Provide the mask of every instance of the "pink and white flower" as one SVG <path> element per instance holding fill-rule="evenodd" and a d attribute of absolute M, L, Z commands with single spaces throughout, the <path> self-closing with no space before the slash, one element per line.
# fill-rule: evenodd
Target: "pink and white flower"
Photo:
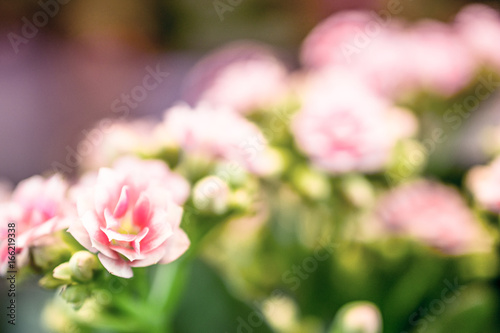
<path fill-rule="evenodd" d="M 103 125 L 97 126 L 91 130 L 87 136 L 79 145 L 83 145 L 84 141 L 93 146 L 88 155 L 81 154 L 83 158 L 82 165 L 85 170 L 96 170 L 101 167 L 110 167 L 114 161 L 122 156 L 133 154 L 152 154 L 160 150 L 163 141 L 156 136 L 154 131 L 156 123 L 146 120 L 136 120 L 128 122 L 122 121 L 113 121 L 108 119 L 101 121 L 101 124 L 107 121 L 111 124 L 105 128 Z"/>
<path fill-rule="evenodd" d="M 201 102 L 207 103 L 215 107 L 223 106 L 240 113 L 245 114 L 272 105 L 285 95 L 286 89 L 287 69 L 267 48 L 253 43 L 237 43 L 228 46 L 211 54 L 198 63 L 188 76 L 185 82 L 185 100 L 192 104 L 197 104 Z"/>
<path fill-rule="evenodd" d="M 50 244 L 52 234 L 68 227 L 70 219 L 73 215 L 73 206 L 67 201 L 66 196 L 68 185 L 58 174 L 46 179 L 40 176 L 34 176 L 19 183 L 10 197 L 7 201 L 0 203 L 0 272 L 5 272 L 8 262 L 8 223 L 15 223 L 16 266 L 21 267 L 26 264 L 29 256 L 29 248 Z"/>
<path fill-rule="evenodd" d="M 479 204 L 488 210 L 496 213 L 500 213 L 500 157 L 498 157 L 488 165 L 484 166 L 477 166 L 471 169 L 468 174 L 466 180 L 467 187 L 468 187 Z"/>
<path fill-rule="evenodd" d="M 406 54 L 406 66 L 412 71 L 410 76 L 414 77 L 417 87 L 436 92 L 445 96 L 450 96 L 458 92 L 467 86 L 472 80 L 478 65 L 476 59 L 468 48 L 463 42 L 456 30 L 446 24 L 433 21 L 423 21 L 406 31 L 405 36 L 405 40 L 401 42 L 401 46 Z"/>
<path fill-rule="evenodd" d="M 265 174 L 275 169 L 269 161 L 272 157 L 266 140 L 259 128 L 238 114 L 222 107 L 214 108 L 204 104 L 200 104 L 194 109 L 180 104 L 166 111 L 162 127 L 179 145 L 188 155 L 200 157 L 209 161 L 220 162 L 235 162 L 247 171 L 260 175 Z"/>
<path fill-rule="evenodd" d="M 416 120 L 410 112 L 393 106 L 369 89 L 360 78 L 353 76 L 350 72 L 342 70 L 325 71 L 313 78 L 305 95 L 302 109 L 296 116 L 292 125 L 292 131 L 298 146 L 311 160 L 314 165 L 331 173 L 342 173 L 354 171 L 373 172 L 381 170 L 391 157 L 392 150 L 398 140 L 412 135 L 417 128 Z"/>
<path fill-rule="evenodd" d="M 455 25 L 464 43 L 474 54 L 479 60 L 495 68 L 500 72 L 500 47 L 498 43 L 500 39 L 500 16 L 497 11 L 487 6 L 480 4 L 473 4 L 465 7 L 458 13 L 455 19 Z"/>
<path fill-rule="evenodd" d="M 178 204 L 186 200 L 186 183 L 167 169 L 166 165 L 159 161 L 142 161 L 132 158 L 117 160 L 114 168 L 100 168 L 94 185 L 81 189 L 77 203 L 78 217 L 71 225 L 68 231 L 89 251 L 98 252 L 98 258 L 106 269 L 112 274 L 130 279 L 133 275 L 132 267 L 144 267 L 158 263 L 165 264 L 177 259 L 187 250 L 190 244 L 188 237 L 180 227 L 183 210 Z"/>
<path fill-rule="evenodd" d="M 377 215 L 384 229 L 392 234 L 412 237 L 428 245 L 435 247 L 448 254 L 462 254 L 471 252 L 487 250 L 491 244 L 491 239 L 475 218 L 458 191 L 452 187 L 429 181 L 420 180 L 402 185 L 392 190 L 382 197 L 378 204 Z"/>
<path fill-rule="evenodd" d="M 345 11 L 333 15 L 322 22 L 312 30 L 303 43 L 301 53 L 302 63 L 309 68 L 322 68 L 332 66 L 344 66 L 349 65 L 357 61 L 359 55 L 366 51 L 372 46 L 374 42 L 388 31 L 388 25 L 374 13 L 373 14 L 366 11 Z"/>

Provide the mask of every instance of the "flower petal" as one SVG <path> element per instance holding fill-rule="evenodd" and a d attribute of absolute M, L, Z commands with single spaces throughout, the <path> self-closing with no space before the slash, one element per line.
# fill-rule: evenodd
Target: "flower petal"
<path fill-rule="evenodd" d="M 124 216 L 128 209 L 129 203 L 129 190 L 128 186 L 123 186 L 118 202 L 112 215 L 116 218 L 120 218 Z"/>
<path fill-rule="evenodd" d="M 133 272 L 131 268 L 126 261 L 121 258 L 115 259 L 110 258 L 106 256 L 99 252 L 98 257 L 103 266 L 113 275 L 125 278 L 130 278 L 133 276 Z"/>
<path fill-rule="evenodd" d="M 133 267 L 144 267 L 156 264 L 164 257 L 165 253 L 166 250 L 164 246 L 162 246 L 155 248 L 146 254 L 143 253 L 143 259 L 139 260 L 135 260 L 129 264 Z"/>
<path fill-rule="evenodd" d="M 149 198 L 143 193 L 142 192 L 139 198 L 136 203 L 133 213 L 133 220 L 134 224 L 140 227 L 144 227 L 146 226 L 148 221 L 149 221 L 151 210 L 151 204 Z"/>
<path fill-rule="evenodd" d="M 166 241 L 166 245 L 165 247 L 166 251 L 164 256 L 159 263 L 164 264 L 169 263 L 175 260 L 181 256 L 190 246 L 190 242 L 187 236 L 184 231 L 180 229 L 176 229 L 171 237 Z"/>

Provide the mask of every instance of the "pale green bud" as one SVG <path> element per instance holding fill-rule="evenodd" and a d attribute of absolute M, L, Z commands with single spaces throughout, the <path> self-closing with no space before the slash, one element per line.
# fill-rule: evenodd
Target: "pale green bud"
<path fill-rule="evenodd" d="M 83 282 L 90 281 L 93 276 L 94 270 L 99 267 L 97 259 L 95 255 L 89 252 L 85 251 L 79 251 L 74 254 L 69 261 L 69 265 L 71 272 L 72 277 L 77 280 Z"/>

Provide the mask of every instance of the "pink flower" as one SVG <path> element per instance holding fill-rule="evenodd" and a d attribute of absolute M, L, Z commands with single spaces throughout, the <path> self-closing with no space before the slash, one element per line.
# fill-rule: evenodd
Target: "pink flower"
<path fill-rule="evenodd" d="M 471 169 L 468 174 L 466 180 L 467 186 L 473 194 L 475 199 L 485 208 L 493 212 L 500 213 L 500 156 L 486 166 L 478 166 Z"/>
<path fill-rule="evenodd" d="M 184 181 L 173 175 L 161 161 L 141 161 L 131 158 L 118 160 L 114 169 L 100 168 L 94 185 L 81 190 L 77 203 L 79 218 L 72 223 L 68 231 L 89 251 L 98 252 L 98 258 L 106 269 L 112 274 L 126 278 L 133 277 L 132 267 L 144 267 L 159 263 L 166 264 L 176 259 L 186 251 L 190 243 L 185 233 L 180 228 L 183 209 L 175 202 L 184 202 L 186 195 Z"/>
<path fill-rule="evenodd" d="M 85 170 L 96 170 L 101 167 L 108 167 L 112 165 L 113 161 L 122 156 L 132 154 L 151 154 L 160 150 L 162 142 L 155 135 L 154 131 L 156 123 L 145 120 L 137 120 L 129 122 L 119 121 L 115 121 L 108 119 L 100 122 L 98 126 L 91 130 L 88 134 L 77 147 L 77 150 L 83 158 L 82 163 Z M 91 146 L 88 154 L 84 154 L 83 149 L 78 148 L 86 144 Z M 101 125 L 106 122 L 110 122 L 108 126 Z"/>
<path fill-rule="evenodd" d="M 376 14 L 363 11 L 345 11 L 333 15 L 322 22 L 312 30 L 303 43 L 301 54 L 302 61 L 305 66 L 311 68 L 321 68 L 331 66 L 341 66 L 348 65 L 357 60 L 359 54 L 366 51 L 377 38 L 386 33 L 386 25 Z"/>
<path fill-rule="evenodd" d="M 5 272 L 8 264 L 8 223 L 15 223 L 15 233 L 16 261 L 17 267 L 22 267 L 27 263 L 30 247 L 46 245 L 50 240 L 50 236 L 55 232 L 67 228 L 73 212 L 73 206 L 66 200 L 67 184 L 58 174 L 46 179 L 39 176 L 34 176 L 19 183 L 8 201 L 0 203 L 0 272 Z"/>
<path fill-rule="evenodd" d="M 460 254 L 487 249 L 491 241 L 471 212 L 458 191 L 451 187 L 428 181 L 417 181 L 402 185 L 386 194 L 380 201 L 378 205 L 377 214 L 385 229 L 390 233 L 412 237 L 429 245 L 435 247 L 448 254 Z"/>
<path fill-rule="evenodd" d="M 437 92 L 445 96 L 450 96 L 458 92 L 469 84 L 473 78 L 476 70 L 478 66 L 476 60 L 468 48 L 459 37 L 456 31 L 450 26 L 445 24 L 432 21 L 425 21 L 418 24 L 406 32 L 406 44 L 403 40 L 402 44 L 405 48 L 407 65 L 412 71 L 412 75 L 420 88 Z"/>
<path fill-rule="evenodd" d="M 455 20 L 455 24 L 466 47 L 470 49 L 478 59 L 495 68 L 500 72 L 500 47 L 498 43 L 500 39 L 500 15 L 496 10 L 481 4 L 473 4 L 465 7 L 458 13 Z"/>
<path fill-rule="evenodd" d="M 232 162 L 237 163 L 247 171 L 258 174 L 265 174 L 271 166 L 267 163 L 272 154 L 268 154 L 268 147 L 266 139 L 256 126 L 241 116 L 224 108 L 214 108 L 203 104 L 192 110 L 186 105 L 177 105 L 167 111 L 162 127 L 182 148 L 188 155 L 200 157 L 207 160 L 217 162 Z"/>
<path fill-rule="evenodd" d="M 239 43 L 230 45 L 208 56 L 198 63 L 192 72 L 188 75 L 185 85 L 185 100 L 194 105 L 202 101 L 216 107 L 224 106 L 239 113 L 248 113 L 271 105 L 282 97 L 286 91 L 286 85 L 287 71 L 283 64 L 267 49 L 257 44 L 249 43 Z"/>
<path fill-rule="evenodd" d="M 306 67 L 316 69 L 332 66 L 346 68 L 363 76 L 373 89 L 388 96 L 396 96 L 413 90 L 422 89 L 428 90 L 447 96 L 455 94 L 465 87 L 473 79 L 477 66 L 476 59 L 452 26 L 432 21 L 423 21 L 407 29 L 402 21 L 386 21 L 375 14 L 361 11 L 350 11 L 334 15 L 317 26 L 305 40 L 302 49 L 302 59 Z"/>
<path fill-rule="evenodd" d="M 297 145 L 311 160 L 314 165 L 331 173 L 341 173 L 353 171 L 370 172 L 381 170 L 390 158 L 393 147 L 399 139 L 412 135 L 416 128 L 416 121 L 411 113 L 392 106 L 386 101 L 375 94 L 366 86 L 362 80 L 351 75 L 348 71 L 335 70 L 331 72 L 325 71 L 312 79 L 304 98 L 303 108 L 293 121 L 292 129 Z"/>

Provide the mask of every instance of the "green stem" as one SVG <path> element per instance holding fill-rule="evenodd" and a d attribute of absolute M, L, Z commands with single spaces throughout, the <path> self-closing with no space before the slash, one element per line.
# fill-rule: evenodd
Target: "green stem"
<path fill-rule="evenodd" d="M 160 318 L 162 318 L 161 323 L 157 329 L 158 332 L 172 332 L 171 324 L 175 309 L 182 293 L 183 287 L 185 282 L 186 268 L 185 260 L 181 259 L 166 265 L 159 265 L 156 269 L 152 285 L 148 297 L 147 302 Z"/>

